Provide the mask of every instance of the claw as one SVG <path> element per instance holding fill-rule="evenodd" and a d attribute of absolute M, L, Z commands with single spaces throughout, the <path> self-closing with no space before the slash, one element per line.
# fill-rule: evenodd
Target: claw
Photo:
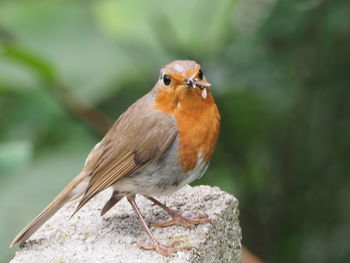
<path fill-rule="evenodd" d="M 215 222 L 211 219 L 209 219 L 207 215 L 202 214 L 192 219 L 186 218 L 178 214 L 173 214 L 171 220 L 164 222 L 155 222 L 151 223 L 152 226 L 161 227 L 165 227 L 173 225 L 179 225 L 185 228 L 189 228 L 193 229 L 195 225 L 202 224 L 212 223 Z"/>
<path fill-rule="evenodd" d="M 208 219 L 209 218 L 207 214 L 200 214 L 197 216 L 193 218 L 195 219 Z"/>
<path fill-rule="evenodd" d="M 169 208 L 152 197 L 146 197 L 155 204 L 159 206 L 167 212 L 172 218 L 171 220 L 164 222 L 155 222 L 150 224 L 153 226 L 164 227 L 174 225 L 180 225 L 186 228 L 193 228 L 195 224 L 196 225 L 200 224 L 213 223 L 213 220 L 209 219 L 207 215 L 205 214 L 201 214 L 194 218 L 193 219 L 189 219 L 184 217 L 179 214 L 174 210 Z"/>
<path fill-rule="evenodd" d="M 139 243 L 136 245 L 140 248 L 150 250 L 154 250 L 159 253 L 166 256 L 171 256 L 173 252 L 174 253 L 175 253 L 179 251 L 190 250 L 194 248 L 190 246 L 176 247 L 175 248 L 175 244 L 181 243 L 181 241 L 176 241 L 169 245 L 163 245 L 157 242 L 157 243 L 146 244 L 144 243 Z"/>

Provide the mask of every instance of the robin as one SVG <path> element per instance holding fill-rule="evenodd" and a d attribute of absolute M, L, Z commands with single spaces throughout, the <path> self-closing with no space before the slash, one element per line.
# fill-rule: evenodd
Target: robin
<path fill-rule="evenodd" d="M 160 72 L 160 77 L 153 89 L 128 108 L 117 120 L 99 143 L 92 149 L 87 158 L 83 169 L 43 211 L 16 236 L 11 245 L 24 242 L 66 203 L 80 198 L 79 204 L 72 216 L 82 208 L 95 195 L 109 187 L 113 189 L 112 195 L 101 210 L 102 216 L 125 196 L 134 209 L 151 241 L 151 244 L 138 244 L 141 248 L 154 250 L 164 255 L 169 255 L 180 250 L 188 249 L 192 247 L 181 247 L 162 245 L 155 238 L 146 223 L 135 201 L 135 194 L 141 194 L 170 214 L 172 219 L 166 222 L 154 224 L 158 226 L 167 226 L 177 224 L 185 227 L 212 222 L 203 216 L 191 219 L 183 217 L 173 210 L 156 200 L 151 196 L 167 195 L 190 183 L 204 174 L 210 162 L 217 140 L 220 128 L 220 114 L 209 89 L 211 85 L 205 78 L 199 64 L 189 60 L 177 60 L 163 67 Z"/>

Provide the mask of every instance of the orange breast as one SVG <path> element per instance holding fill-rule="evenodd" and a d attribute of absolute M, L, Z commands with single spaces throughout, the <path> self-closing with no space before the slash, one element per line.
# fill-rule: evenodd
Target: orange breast
<path fill-rule="evenodd" d="M 215 148 L 220 128 L 220 114 L 210 92 L 205 100 L 200 95 L 200 91 L 186 88 L 186 90 L 181 90 L 179 94 L 175 94 L 165 90 L 159 90 L 155 99 L 155 108 L 169 114 L 172 114 L 176 119 L 179 131 L 180 155 L 181 163 L 184 171 L 189 171 L 195 168 L 200 153 L 201 153 L 203 160 L 209 162 Z"/>

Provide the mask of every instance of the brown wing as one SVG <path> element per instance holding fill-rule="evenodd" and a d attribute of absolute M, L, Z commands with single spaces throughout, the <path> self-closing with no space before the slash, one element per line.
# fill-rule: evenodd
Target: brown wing
<path fill-rule="evenodd" d="M 86 191 L 77 208 L 74 214 L 91 199 L 95 195 L 114 184 L 122 178 L 142 169 L 151 162 L 158 159 L 167 149 L 174 140 L 178 131 L 177 131 L 175 119 L 169 115 L 155 110 L 151 106 L 151 95 L 149 94 L 139 100 L 134 104 L 124 113 L 119 118 L 101 142 L 100 146 L 96 150 L 96 154 L 92 153 L 86 166 L 91 170 L 91 179 Z"/>

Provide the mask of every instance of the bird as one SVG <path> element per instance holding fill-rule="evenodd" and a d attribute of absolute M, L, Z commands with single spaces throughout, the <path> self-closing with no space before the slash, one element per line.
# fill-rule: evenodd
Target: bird
<path fill-rule="evenodd" d="M 17 243 L 22 244 L 62 207 L 67 203 L 76 200 L 80 200 L 72 216 L 97 194 L 108 188 L 112 188 L 112 194 L 101 210 L 101 217 L 105 214 L 124 197 L 131 205 L 150 239 L 149 243 L 138 243 L 139 248 L 153 250 L 163 255 L 168 256 L 181 250 L 191 249 L 191 246 L 179 246 L 175 244 L 165 245 L 157 241 L 143 217 L 135 200 L 135 195 L 142 195 L 163 209 L 170 215 L 171 219 L 165 222 L 153 223 L 154 226 L 163 227 L 173 225 L 179 225 L 187 228 L 200 224 L 212 223 L 213 221 L 205 215 L 192 218 L 186 218 L 157 200 L 153 196 L 169 195 L 203 175 L 207 169 L 217 143 L 220 130 L 221 118 L 218 108 L 211 93 L 211 84 L 207 81 L 199 64 L 191 60 L 176 60 L 162 67 L 158 80 L 153 88 L 121 114 L 102 139 L 89 153 L 82 171 L 55 197 L 53 201 L 16 236 L 9 247 L 13 247 Z"/>

